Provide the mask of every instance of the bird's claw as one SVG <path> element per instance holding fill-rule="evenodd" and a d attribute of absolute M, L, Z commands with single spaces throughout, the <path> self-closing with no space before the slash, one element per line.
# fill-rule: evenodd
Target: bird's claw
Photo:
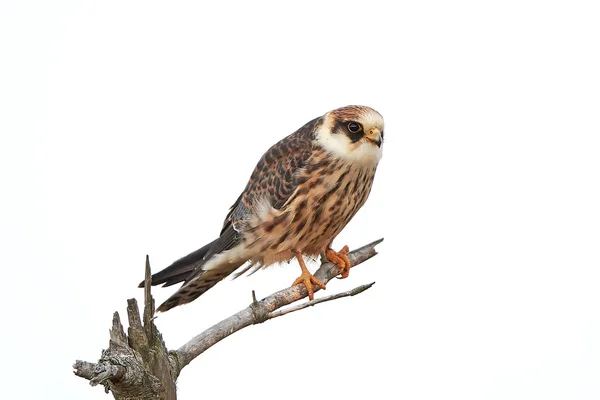
<path fill-rule="evenodd" d="M 347 278 L 349 275 L 351 264 L 349 259 L 347 255 L 350 250 L 346 244 L 338 253 L 332 249 L 327 249 L 325 254 L 328 260 L 333 263 L 337 265 L 339 269 L 339 274 L 341 274 L 341 279 Z"/>
<path fill-rule="evenodd" d="M 326 289 L 325 284 L 319 280 L 307 271 L 305 272 L 303 271 L 301 275 L 293 282 L 292 286 L 298 285 L 303 283 L 307 289 L 309 299 L 314 301 L 314 289 L 313 284 L 324 290 Z"/>

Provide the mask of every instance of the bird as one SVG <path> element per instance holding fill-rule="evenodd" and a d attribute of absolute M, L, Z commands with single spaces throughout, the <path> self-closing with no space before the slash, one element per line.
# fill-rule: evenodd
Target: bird
<path fill-rule="evenodd" d="M 312 275 L 306 266 L 304 258 L 313 259 L 323 255 L 337 266 L 342 279 L 348 277 L 351 265 L 348 257 L 349 247 L 344 245 L 338 252 L 332 249 L 333 241 L 364 204 L 369 196 L 378 164 L 381 158 L 384 138 L 384 120 L 380 113 L 367 106 L 352 105 L 330 111 L 310 121 L 266 151 L 254 169 L 246 186 L 228 212 L 218 237 L 199 249 L 179 259 L 161 271 L 152 275 L 150 284 L 168 286 L 183 282 L 180 288 L 156 309 L 162 312 L 193 301 L 229 275 L 239 276 L 252 268 L 254 272 L 269 265 L 297 260 L 302 272 L 292 285 L 305 285 L 310 300 L 314 299 L 315 286 L 325 290 L 325 284 Z M 247 267 L 239 268 L 247 262 Z"/>

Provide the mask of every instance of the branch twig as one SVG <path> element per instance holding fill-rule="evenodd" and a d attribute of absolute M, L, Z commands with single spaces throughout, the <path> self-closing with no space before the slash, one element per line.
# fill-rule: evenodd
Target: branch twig
<path fill-rule="evenodd" d="M 176 378 L 182 369 L 194 359 L 215 344 L 234 333 L 248 326 L 264 322 L 269 319 L 272 312 L 303 298 L 308 296 L 306 288 L 302 285 L 296 285 L 277 292 L 257 302 L 253 302 L 250 306 L 223 320 L 192 339 L 177 350 L 170 352 L 171 357 L 177 360 L 174 375 Z M 380 239 L 347 254 L 353 267 L 371 258 L 377 254 L 375 246 L 384 240 Z M 337 265 L 328 262 L 321 265 L 314 276 L 325 284 L 339 274 Z M 315 292 L 320 289 L 316 286 Z"/>
<path fill-rule="evenodd" d="M 348 291 L 342 292 L 303 303 L 292 306 L 269 313 L 268 319 L 273 319 L 287 314 L 293 312 L 313 306 L 317 304 L 345 297 L 354 296 L 363 292 L 367 290 L 373 286 L 375 282 L 370 283 L 362 285 Z"/>
<path fill-rule="evenodd" d="M 293 286 L 275 293 L 258 302 L 253 291 L 252 302 L 248 307 L 218 323 L 192 339 L 178 350 L 168 351 L 154 322 L 154 301 L 150 293 L 150 264 L 146 258 L 146 276 L 144 292 L 144 309 L 141 315 L 135 299 L 129 299 L 127 308 L 129 327 L 125 332 L 118 313 L 114 313 L 110 335 L 109 348 L 103 351 L 99 363 L 91 363 L 77 360 L 73 366 L 75 375 L 88 379 L 91 385 L 103 384 L 106 392 L 111 391 L 115 399 L 142 400 L 152 399 L 169 400 L 176 399 L 175 382 L 182 369 L 203 352 L 226 337 L 250 325 L 257 324 L 317 304 L 361 293 L 371 287 L 374 283 L 360 286 L 352 290 L 321 298 L 280 310 L 281 308 L 308 296 L 307 289 L 302 285 Z M 353 267 L 376 255 L 375 246 L 384 240 L 380 239 L 347 254 Z M 319 280 L 326 283 L 338 275 L 338 268 L 335 264 L 324 262 L 314 275 Z M 315 292 L 320 289 L 315 286 Z"/>

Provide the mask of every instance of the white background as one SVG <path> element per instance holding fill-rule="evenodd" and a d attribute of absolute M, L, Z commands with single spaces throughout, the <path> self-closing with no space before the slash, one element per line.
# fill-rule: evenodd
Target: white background
<path fill-rule="evenodd" d="M 349 279 L 332 281 L 323 296 L 376 280 L 377 284 L 363 295 L 322 305 L 244 330 L 213 347 L 184 370 L 178 382 L 180 399 L 239 397 L 269 399 L 343 398 L 464 399 L 600 399 L 600 51 L 599 12 L 592 1 L 412 2 L 308 2 L 4 1 L 0 7 L 0 263 L 2 274 L 2 398 L 108 399 L 102 390 L 71 374 L 74 359 L 96 361 L 107 344 L 112 312 L 125 313 L 126 299 L 143 295 L 137 287 L 147 253 L 155 271 L 216 237 L 227 211 L 245 185 L 254 165 L 267 147 L 328 110 L 350 104 L 366 104 L 380 111 L 386 119 L 384 154 L 369 201 L 339 237 L 335 245 L 355 247 L 385 236 L 377 257 L 352 271 Z M 159 316 L 156 322 L 170 348 L 176 348 L 206 328 L 249 304 L 252 288 L 261 297 L 289 285 L 299 273 L 296 263 L 262 271 L 250 277 L 221 283 L 197 301 Z M 165 300 L 175 289 L 154 289 L 157 302 Z"/>

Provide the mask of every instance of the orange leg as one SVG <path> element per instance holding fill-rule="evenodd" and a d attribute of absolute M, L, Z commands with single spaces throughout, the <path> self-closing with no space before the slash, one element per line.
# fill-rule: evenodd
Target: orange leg
<path fill-rule="evenodd" d="M 313 284 L 321 288 L 322 289 L 326 289 L 325 284 L 313 276 L 308 270 L 305 264 L 300 251 L 294 250 L 294 253 L 300 265 L 302 271 L 300 276 L 293 282 L 292 286 L 300 284 L 304 284 L 307 289 L 310 301 L 314 299 L 314 291 Z"/>
<path fill-rule="evenodd" d="M 346 245 L 338 252 L 331 249 L 327 249 L 325 254 L 328 260 L 338 266 L 341 277 L 343 279 L 348 277 L 351 266 L 351 264 L 347 254 L 349 250 L 348 246 Z"/>

